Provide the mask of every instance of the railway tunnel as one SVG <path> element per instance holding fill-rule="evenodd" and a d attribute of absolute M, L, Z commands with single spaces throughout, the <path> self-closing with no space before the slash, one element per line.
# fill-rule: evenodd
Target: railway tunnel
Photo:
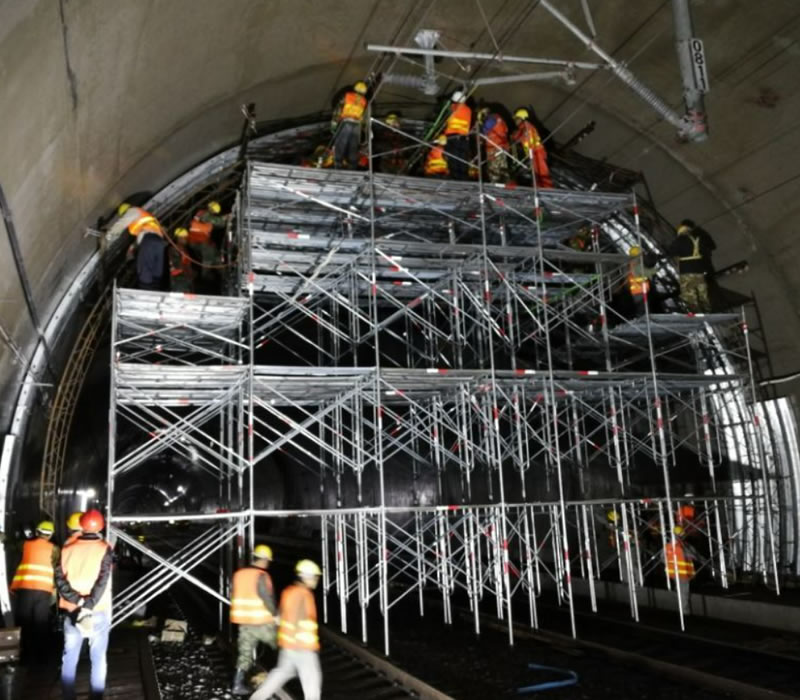
<path fill-rule="evenodd" d="M 55 520 L 58 540 L 70 511 L 101 508 L 119 559 L 117 575 L 109 691 L 115 697 L 218 697 L 230 686 L 232 626 L 227 623 L 231 576 L 260 541 L 272 544 L 278 588 L 290 583 L 294 560 L 311 557 L 323 568 L 317 599 L 323 626 L 323 697 L 426 696 L 507 697 L 534 683 L 576 683 L 588 698 L 794 694 L 790 668 L 797 655 L 798 463 L 795 410 L 797 318 L 794 274 L 797 12 L 790 1 L 745 8 L 734 2 L 561 2 L 263 3 L 154 3 L 121 6 L 63 1 L 2 6 L 3 114 L 0 200 L 6 273 L 0 314 L 3 450 L 0 467 L 6 555 L 0 602 L 8 628 L 14 623 L 8 587 L 26 531 L 43 518 Z M 421 166 L 457 89 L 474 109 L 533 111 L 547 152 L 553 184 L 488 178 L 481 134 L 470 136 L 471 180 L 422 178 Z M 217 242 L 221 257 L 193 293 L 138 290 L 122 238 L 104 235 L 120 201 L 143 206 L 171 233 L 213 198 L 231 215 Z M 679 222 L 690 217 L 717 241 L 711 310 L 700 314 L 681 300 L 679 269 L 667 253 Z M 332 142 L 331 115 L 343 90 L 361 79 L 368 83 L 360 166 L 352 170 L 319 166 Z M 130 622 L 183 615 L 193 628 L 183 650 L 143 637 Z M 696 573 L 685 600 L 668 574 L 663 552 L 679 537 L 692 553 Z M 58 654 L 52 652 L 48 674 L 12 673 L 18 697 L 56 697 Z M 633 247 L 650 280 L 650 301 L 640 314 L 625 299 Z M 387 145 L 405 163 L 399 172 L 387 166 Z"/>

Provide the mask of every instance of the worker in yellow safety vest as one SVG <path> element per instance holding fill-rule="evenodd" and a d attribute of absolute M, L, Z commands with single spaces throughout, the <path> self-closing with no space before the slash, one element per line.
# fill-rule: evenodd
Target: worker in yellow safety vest
<path fill-rule="evenodd" d="M 61 674 L 63 698 L 67 700 L 75 700 L 75 682 L 77 666 L 84 639 L 89 639 L 91 668 L 90 681 L 90 698 L 101 698 L 105 689 L 106 671 L 106 653 L 111 622 L 113 552 L 101 533 L 105 525 L 103 516 L 98 510 L 92 509 L 85 512 L 80 518 L 81 536 L 73 543 L 63 548 L 55 574 L 56 585 L 59 596 L 59 606 L 64 613 L 64 645 Z"/>
<path fill-rule="evenodd" d="M 233 574 L 230 616 L 231 624 L 238 625 L 238 655 L 232 690 L 233 695 L 251 695 L 252 689 L 246 684 L 246 675 L 254 660 L 254 655 L 260 642 L 266 644 L 274 649 L 276 645 L 275 600 L 272 580 L 267 570 L 273 558 L 272 550 L 268 545 L 260 544 L 253 549 L 251 565 L 240 569 Z"/>
<path fill-rule="evenodd" d="M 684 219 L 677 228 L 677 236 L 667 251 L 668 255 L 678 260 L 680 280 L 680 296 L 691 312 L 706 313 L 711 312 L 711 306 L 708 285 L 708 276 L 712 271 L 711 255 L 716 246 L 713 240 L 709 234 L 689 219 Z"/>
<path fill-rule="evenodd" d="M 310 560 L 301 560 L 296 566 L 297 581 L 285 589 L 281 596 L 279 611 L 278 645 L 280 649 L 277 665 L 252 696 L 250 700 L 267 700 L 287 682 L 295 676 L 299 676 L 305 700 L 320 700 L 322 678 L 318 655 L 319 643 L 316 606 L 313 591 L 317 586 L 322 572 L 317 564 Z"/>
<path fill-rule="evenodd" d="M 338 104 L 333 117 L 333 123 L 335 127 L 334 148 L 335 168 L 340 169 L 344 167 L 355 170 L 359 161 L 359 150 L 361 138 L 361 128 L 368 102 L 366 96 L 368 90 L 367 83 L 358 80 L 353 86 L 352 90 L 347 91 Z"/>
<path fill-rule="evenodd" d="M 35 537 L 26 541 L 23 546 L 21 562 L 16 570 L 10 586 L 15 621 L 21 628 L 21 659 L 23 663 L 34 662 L 43 658 L 42 651 L 49 641 L 51 612 L 54 599 L 54 574 L 59 555 L 59 548 L 50 541 L 55 531 L 53 522 L 46 520 L 37 525 Z"/>

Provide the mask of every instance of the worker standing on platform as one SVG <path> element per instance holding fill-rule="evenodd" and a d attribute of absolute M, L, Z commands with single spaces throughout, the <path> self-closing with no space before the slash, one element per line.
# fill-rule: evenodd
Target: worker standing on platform
<path fill-rule="evenodd" d="M 246 675 L 253 662 L 254 653 L 261 642 L 276 649 L 275 597 L 272 580 L 267 571 L 273 557 L 271 547 L 261 544 L 254 548 L 252 556 L 252 565 L 240 569 L 234 573 L 232 584 L 230 622 L 239 626 L 238 637 L 238 654 L 232 690 L 233 695 L 250 695 L 252 691 L 246 683 Z"/>
<path fill-rule="evenodd" d="M 686 550 L 683 542 L 684 530 L 681 526 L 673 527 L 674 543 L 668 541 L 665 546 L 664 552 L 667 576 L 673 581 L 678 591 L 684 616 L 690 614 L 690 603 L 689 584 L 695 573 L 694 564 Z"/>
<path fill-rule="evenodd" d="M 83 513 L 79 511 L 75 511 L 66 519 L 67 537 L 65 541 L 64 546 L 70 545 L 80 537 L 82 533 L 80 526 L 80 518 L 82 517 Z"/>
<path fill-rule="evenodd" d="M 387 115 L 384 120 L 386 127 L 381 128 L 376 137 L 375 151 L 380 154 L 379 167 L 380 172 L 390 174 L 401 174 L 405 169 L 408 161 L 403 147 L 408 145 L 402 133 L 398 133 L 401 127 L 400 116 L 395 111 Z"/>
<path fill-rule="evenodd" d="M 684 219 L 677 228 L 677 237 L 667 251 L 669 256 L 677 258 L 679 264 L 680 286 L 680 296 L 692 312 L 707 313 L 711 311 L 711 306 L 709 297 L 707 275 L 712 272 L 711 255 L 716 246 L 710 235 L 702 229 L 696 226 L 695 222 L 689 219 Z"/>
<path fill-rule="evenodd" d="M 348 169 L 355 169 L 359 161 L 359 152 L 361 137 L 361 128 L 367 106 L 366 94 L 368 90 L 366 82 L 358 81 L 353 85 L 353 89 L 346 92 L 340 101 L 334 113 L 333 121 L 336 126 L 334 141 L 334 150 L 335 168 L 340 169 L 344 167 Z"/>
<path fill-rule="evenodd" d="M 277 666 L 270 671 L 267 678 L 251 697 L 251 700 L 267 700 L 287 682 L 295 676 L 299 676 L 305 700 L 319 700 L 321 696 L 322 675 L 319 660 L 319 643 L 316 607 L 313 591 L 317 586 L 321 572 L 317 564 L 309 560 L 302 560 L 297 563 L 295 570 L 299 580 L 285 589 L 281 596 L 279 611 L 278 645 L 280 649 Z"/>
<path fill-rule="evenodd" d="M 37 526 L 34 538 L 26 540 L 23 546 L 21 562 L 17 568 L 10 587 L 13 598 L 14 618 L 21 628 L 21 658 L 23 662 L 34 661 L 45 656 L 35 652 L 41 652 L 49 637 L 51 610 L 54 599 L 54 575 L 59 556 L 59 548 L 50 541 L 55 531 L 52 521 L 42 521 Z"/>
<path fill-rule="evenodd" d="M 496 183 L 506 183 L 509 178 L 507 154 L 509 147 L 509 133 L 508 126 L 500 114 L 490 111 L 488 107 L 483 107 L 478 112 L 478 123 L 482 134 L 485 138 L 486 170 L 489 182 Z"/>
<path fill-rule="evenodd" d="M 442 134 L 434 139 L 434 146 L 431 147 L 426 157 L 424 168 L 424 176 L 429 177 L 446 178 L 449 174 L 448 161 L 445 156 L 444 148 L 448 142 L 448 138 Z"/>
<path fill-rule="evenodd" d="M 170 287 L 172 291 L 179 292 L 189 293 L 193 292 L 194 269 L 191 260 L 187 244 L 188 242 L 188 229 L 181 227 L 175 229 L 174 234 L 174 245 L 171 246 L 169 251 L 170 271 Z"/>
<path fill-rule="evenodd" d="M 80 520 L 82 535 L 73 543 L 63 549 L 55 574 L 60 608 L 65 611 L 64 624 L 64 646 L 61 675 L 64 700 L 74 700 L 76 671 L 84 638 L 89 640 L 91 665 L 90 688 L 90 698 L 102 698 L 105 687 L 107 665 L 106 656 L 111 620 L 111 594 L 112 590 L 111 573 L 113 561 L 112 549 L 101 534 L 105 524 L 103 516 L 99 511 L 92 509 L 84 513 Z"/>
<path fill-rule="evenodd" d="M 647 302 L 650 286 L 648 271 L 644 266 L 641 248 L 638 246 L 634 246 L 629 249 L 630 259 L 627 280 L 629 290 L 633 303 L 634 316 L 637 317 L 643 316 L 647 307 Z"/>
<path fill-rule="evenodd" d="M 128 258 L 135 258 L 138 285 L 139 289 L 160 291 L 164 289 L 165 247 L 164 232 L 156 217 L 141 207 L 135 207 L 123 202 L 117 210 L 118 216 L 107 232 L 107 238 L 113 238 L 127 230 L 135 239 L 135 245 L 131 245 L 128 250 Z"/>
<path fill-rule="evenodd" d="M 217 271 L 215 267 L 220 264 L 219 247 L 222 243 L 222 235 L 216 236 L 219 240 L 215 240 L 214 229 L 223 230 L 226 226 L 230 215 L 222 215 L 220 202 L 214 201 L 209 201 L 206 207 L 197 211 L 191 221 L 188 234 L 188 248 L 194 258 L 201 263 L 200 277 L 204 280 L 215 283 L 217 279 Z"/>
<path fill-rule="evenodd" d="M 457 180 L 467 180 L 469 172 L 469 135 L 472 119 L 472 110 L 466 103 L 466 95 L 461 91 L 455 91 L 452 96 L 449 115 L 443 132 L 447 139 L 447 145 L 446 154 L 449 172 L 452 177 Z"/>
<path fill-rule="evenodd" d="M 530 165 L 531 177 L 535 177 L 536 185 L 540 188 L 552 188 L 553 184 L 547 160 L 547 153 L 537 129 L 530 120 L 530 116 L 528 110 L 524 108 L 518 108 L 514 114 L 514 120 L 517 128 L 512 136 L 512 142 L 517 145 L 520 160 Z"/>

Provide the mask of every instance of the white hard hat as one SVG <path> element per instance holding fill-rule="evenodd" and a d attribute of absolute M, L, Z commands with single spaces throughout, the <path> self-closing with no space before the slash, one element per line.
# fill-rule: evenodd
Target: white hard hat
<path fill-rule="evenodd" d="M 454 92 L 452 96 L 451 101 L 456 102 L 464 102 L 465 100 L 465 96 L 463 92 L 459 90 L 458 90 Z"/>

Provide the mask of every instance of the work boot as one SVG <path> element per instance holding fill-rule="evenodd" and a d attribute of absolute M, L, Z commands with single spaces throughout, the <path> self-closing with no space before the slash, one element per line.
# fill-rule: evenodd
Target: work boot
<path fill-rule="evenodd" d="M 246 671 L 242 669 L 237 668 L 234 676 L 232 688 L 232 694 L 235 696 L 248 696 L 252 694 L 252 690 L 246 682 Z"/>

